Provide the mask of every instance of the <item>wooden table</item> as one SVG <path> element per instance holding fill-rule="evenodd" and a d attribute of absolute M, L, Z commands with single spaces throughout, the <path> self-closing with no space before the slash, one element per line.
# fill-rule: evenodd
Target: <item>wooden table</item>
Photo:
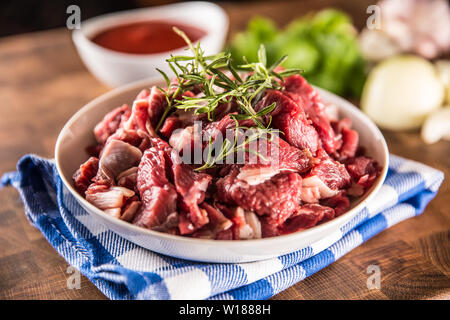
<path fill-rule="evenodd" d="M 18 159 L 24 154 L 33 153 L 52 158 L 57 134 L 71 115 L 88 101 L 109 90 L 89 74 L 77 55 L 67 30 L 59 29 L 0 39 L 0 173 L 13 170 Z M 436 197 L 421 216 L 407 220 L 385 231 L 354 250 L 335 263 L 279 294 L 273 299 L 431 299 L 450 298 L 450 196 L 448 179 L 446 179 Z M 12 188 L 0 190 L 0 299 L 106 299 L 87 279 L 83 277 L 80 290 L 69 290 L 66 285 L 68 264 L 59 256 L 38 231 L 27 222 L 17 191 Z M 256 13 L 271 17 L 281 24 L 312 9 L 318 9 L 332 4 L 347 11 L 353 16 L 358 27 L 363 26 L 366 15 L 365 10 L 372 1 L 314 1 L 279 3 L 223 4 L 231 18 L 231 33 L 244 27 L 249 17 Z M 441 142 L 427 147 L 421 140 L 417 132 L 407 133 L 384 133 L 392 153 L 420 161 L 445 172 L 446 176 L 450 176 L 450 142 Z M 368 290 L 366 284 L 368 276 L 366 270 L 371 263 L 381 267 L 381 290 Z"/>

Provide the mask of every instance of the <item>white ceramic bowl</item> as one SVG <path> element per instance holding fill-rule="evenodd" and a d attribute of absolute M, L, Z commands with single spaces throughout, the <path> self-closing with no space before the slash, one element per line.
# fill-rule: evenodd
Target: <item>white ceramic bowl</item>
<path fill-rule="evenodd" d="M 173 51 L 154 54 L 131 54 L 118 52 L 101 47 L 90 40 L 96 34 L 113 26 L 142 21 L 154 20 L 174 22 L 199 28 L 208 32 L 200 41 L 204 50 L 208 54 L 218 53 L 223 47 L 227 33 L 229 24 L 227 15 L 223 9 L 213 3 L 196 1 L 118 12 L 95 17 L 81 22 L 81 29 L 73 31 L 72 36 L 77 50 L 85 65 L 97 79 L 108 86 L 115 87 L 146 78 L 159 75 L 155 68 L 159 68 L 167 73 L 171 72 L 165 60 L 171 53 L 175 55 L 181 54 L 186 55 L 185 47 Z"/>
<path fill-rule="evenodd" d="M 56 143 L 55 154 L 57 168 L 63 182 L 82 207 L 108 228 L 123 237 L 145 248 L 167 255 L 191 260 L 211 262 L 248 262 L 266 259 L 296 251 L 309 245 L 336 231 L 355 216 L 380 188 L 386 176 L 388 165 L 388 150 L 384 139 L 381 133 L 372 121 L 357 108 L 348 102 L 322 89 L 318 89 L 324 101 L 335 104 L 338 108 L 341 117 L 347 117 L 352 120 L 354 129 L 359 132 L 361 145 L 367 148 L 367 154 L 377 160 L 383 168 L 380 176 L 366 195 L 353 204 L 349 211 L 337 218 L 307 230 L 287 235 L 264 239 L 235 241 L 198 239 L 172 235 L 142 228 L 112 217 L 108 215 L 85 200 L 73 187 L 72 175 L 89 156 L 84 150 L 87 146 L 92 145 L 95 141 L 92 131 L 94 127 L 104 116 L 110 110 L 125 103 L 131 103 L 140 90 L 160 83 L 160 77 L 137 82 L 111 91 L 90 102 L 77 112 L 67 123 L 62 130 Z"/>

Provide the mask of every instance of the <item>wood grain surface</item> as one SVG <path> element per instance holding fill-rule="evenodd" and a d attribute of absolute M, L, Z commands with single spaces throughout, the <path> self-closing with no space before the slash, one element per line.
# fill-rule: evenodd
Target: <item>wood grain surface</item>
<path fill-rule="evenodd" d="M 274 297 L 274 299 L 450 299 L 450 196 L 448 180 L 450 173 L 450 142 L 441 142 L 428 146 L 421 141 L 418 132 L 400 133 L 384 132 L 391 152 L 395 154 L 422 162 L 445 172 L 446 178 L 437 196 L 428 206 L 422 215 L 403 222 L 379 234 L 331 265 Z M 54 145 L 59 131 L 72 114 L 90 100 L 107 91 L 86 69 L 80 60 L 71 41 L 69 30 L 60 29 L 10 37 L 0 39 L 0 173 L 14 170 L 17 160 L 26 153 L 33 153 L 47 157 L 53 157 Z M 67 289 L 68 265 L 47 242 L 40 232 L 31 226 L 26 219 L 17 191 L 10 187 L 0 191 L 0 291 L 0 299 L 107 299 L 83 276 L 80 289 Z M 345 10 L 353 17 L 356 25 L 362 27 L 367 16 L 365 8 L 374 1 L 349 1 L 311 0 L 311 1 L 232 3 L 222 3 L 230 16 L 231 21 L 230 34 L 244 27 L 251 16 L 258 14 L 271 17 L 281 25 L 307 12 L 332 5 Z M 369 265 L 378 265 L 381 270 L 381 289 L 368 290 L 366 283 L 369 276 L 366 272 Z"/>

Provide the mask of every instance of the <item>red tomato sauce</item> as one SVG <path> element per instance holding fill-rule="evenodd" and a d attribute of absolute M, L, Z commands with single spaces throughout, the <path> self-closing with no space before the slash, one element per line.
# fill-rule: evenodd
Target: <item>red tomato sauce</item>
<path fill-rule="evenodd" d="M 135 54 L 145 54 L 160 53 L 170 51 L 181 48 L 186 46 L 185 41 L 171 29 L 174 25 L 185 33 L 193 43 L 206 35 L 205 31 L 195 27 L 174 23 L 158 21 L 145 21 L 115 26 L 105 30 L 94 36 L 91 40 L 95 43 L 105 48 L 119 52 Z"/>

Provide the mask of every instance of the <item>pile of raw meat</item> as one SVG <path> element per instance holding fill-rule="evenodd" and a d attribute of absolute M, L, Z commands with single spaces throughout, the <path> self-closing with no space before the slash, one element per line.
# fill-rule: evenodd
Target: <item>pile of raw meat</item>
<path fill-rule="evenodd" d="M 73 179 L 75 187 L 88 201 L 108 214 L 141 227 L 173 234 L 193 237 L 226 240 L 252 239 L 275 236 L 303 230 L 330 220 L 349 210 L 351 197 L 360 197 L 370 188 L 378 176 L 381 168 L 374 160 L 364 155 L 364 150 L 358 146 L 358 133 L 351 129 L 351 120 L 339 118 L 324 104 L 316 91 L 299 74 L 285 79 L 282 90 L 267 90 L 254 108 L 257 111 L 275 102 L 276 106 L 269 115 L 263 116 L 266 122 L 271 116 L 271 126 L 283 132 L 274 150 L 279 160 L 274 166 L 267 157 L 257 163 L 223 164 L 202 171 L 194 170 L 200 165 L 191 165 L 181 161 L 180 151 L 184 145 L 193 143 L 193 121 L 203 120 L 202 134 L 214 140 L 217 135 L 236 125 L 229 115 L 240 111 L 232 102 L 221 105 L 216 109 L 216 122 L 209 122 L 201 115 L 194 115 L 190 111 L 177 110 L 167 117 L 157 134 L 154 129 L 166 109 L 166 98 L 156 87 L 141 91 L 131 107 L 124 105 L 107 114 L 94 130 L 97 145 L 88 148 L 92 156 L 75 172 Z M 187 91 L 183 96 L 195 96 L 196 92 Z"/>

